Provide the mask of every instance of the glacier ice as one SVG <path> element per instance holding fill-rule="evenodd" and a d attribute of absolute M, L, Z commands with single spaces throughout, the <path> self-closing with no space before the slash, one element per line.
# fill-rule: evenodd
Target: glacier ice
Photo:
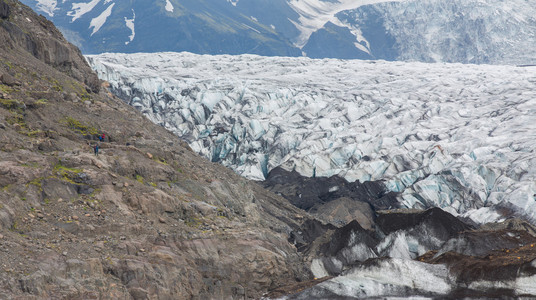
<path fill-rule="evenodd" d="M 133 54 L 104 54 L 87 58 L 102 79 L 108 81 L 114 93 L 137 108 L 151 120 L 166 127 L 188 142 L 195 151 L 234 170 L 250 179 L 263 180 L 271 169 L 280 166 L 288 170 L 295 170 L 306 176 L 341 176 L 350 181 L 383 180 L 390 190 L 397 193 L 401 205 L 410 208 L 440 207 L 456 215 L 467 217 L 478 223 L 503 219 L 501 209 L 506 208 L 531 221 L 536 222 L 536 141 L 536 67 L 489 65 L 437 64 L 373 61 L 248 56 L 214 56 L 183 53 Z"/>
<path fill-rule="evenodd" d="M 346 297 L 350 299 L 377 298 L 394 297 L 404 295 L 417 295 L 421 294 L 428 295 L 443 295 L 448 294 L 451 290 L 451 282 L 453 279 L 445 266 L 440 264 L 436 265 L 428 264 L 416 261 L 407 260 L 396 258 L 390 258 L 375 261 L 368 265 L 360 265 L 349 270 L 343 274 L 327 281 L 323 282 L 292 297 L 292 299 L 318 299 L 341 298 Z"/>

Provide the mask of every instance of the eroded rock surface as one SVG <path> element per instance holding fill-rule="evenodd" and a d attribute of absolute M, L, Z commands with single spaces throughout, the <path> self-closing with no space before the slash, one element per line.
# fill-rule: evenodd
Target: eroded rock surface
<path fill-rule="evenodd" d="M 301 246 L 303 255 L 311 267 L 316 280 L 280 288 L 271 292 L 268 298 L 301 299 L 363 299 L 383 297 L 403 297 L 462 298 L 469 299 L 534 297 L 536 278 L 536 239 L 532 225 L 520 220 L 512 219 L 502 223 L 488 224 L 479 228 L 474 228 L 440 209 L 435 208 L 424 211 L 379 211 L 375 230 L 365 230 L 355 222 L 339 228 L 307 222 L 294 235 L 296 240 L 308 241 L 307 247 Z"/>
<path fill-rule="evenodd" d="M 54 25 L 16 1 L 2 0 L 0 6 L 0 298 L 45 299 L 246 299 L 258 298 L 267 291 L 311 276 L 293 245 L 287 241 L 289 233 L 309 216 L 280 197 L 241 177 L 220 165 L 209 162 L 194 153 L 177 137 L 151 122 L 105 90 L 76 48 L 66 42 Z M 101 146 L 97 157 L 93 146 L 97 143 Z"/>

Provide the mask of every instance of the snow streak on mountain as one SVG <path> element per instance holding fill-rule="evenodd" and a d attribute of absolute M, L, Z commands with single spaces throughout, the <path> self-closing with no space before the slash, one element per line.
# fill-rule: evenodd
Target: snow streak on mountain
<path fill-rule="evenodd" d="M 187 140 L 193 149 L 212 160 L 230 167 L 248 178 L 263 180 L 269 171 L 278 166 L 297 171 L 306 176 L 327 176 L 338 175 L 350 181 L 384 181 L 387 189 L 395 193 L 401 207 L 414 208 L 440 207 L 455 215 L 467 217 L 478 223 L 499 221 L 512 214 L 536 221 L 536 67 L 411 63 L 372 61 L 244 56 L 203 56 L 185 53 L 160 53 L 156 54 L 107 54 L 87 57 L 101 78 L 110 82 L 113 92 L 140 110 L 149 118 Z"/>
<path fill-rule="evenodd" d="M 449 62 L 499 64 L 536 64 L 536 6 L 531 1 L 521 0 L 452 0 L 400 0 L 396 1 L 374 0 L 175 0 L 141 1 L 92 0 L 80 1 L 26 0 L 22 1 L 48 17 L 61 29 L 68 39 L 78 45 L 84 53 L 185 51 L 202 54 L 255 54 L 269 56 L 307 56 L 313 58 L 323 58 L 407 60 L 430 62 Z"/>

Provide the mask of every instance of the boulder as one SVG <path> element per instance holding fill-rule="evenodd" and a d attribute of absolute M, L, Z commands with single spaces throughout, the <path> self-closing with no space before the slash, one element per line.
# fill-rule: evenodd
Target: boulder
<path fill-rule="evenodd" d="M 20 85 L 20 84 L 14 77 L 7 73 L 0 73 L 0 82 L 4 84 L 9 86 Z"/>
<path fill-rule="evenodd" d="M 0 19 L 7 19 L 9 17 L 10 13 L 10 9 L 7 3 L 6 4 L 3 0 L 1 1 L 0 2 Z"/>

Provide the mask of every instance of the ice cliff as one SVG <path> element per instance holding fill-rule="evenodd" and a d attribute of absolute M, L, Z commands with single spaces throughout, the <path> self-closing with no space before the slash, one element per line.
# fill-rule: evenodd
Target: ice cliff
<path fill-rule="evenodd" d="M 535 67 L 412 63 L 372 61 L 244 56 L 214 56 L 183 53 L 160 53 L 156 54 L 105 54 L 87 57 L 99 77 L 109 82 L 112 92 L 140 110 L 145 116 L 187 140 L 193 149 L 216 162 L 220 162 L 246 177 L 263 181 L 268 171 L 278 166 L 309 176 L 327 176 L 338 175 L 350 181 L 384 181 L 387 188 L 397 193 L 397 198 L 403 207 L 414 208 L 440 207 L 455 215 L 469 218 L 477 223 L 499 221 L 513 214 L 536 222 L 536 82 Z"/>

